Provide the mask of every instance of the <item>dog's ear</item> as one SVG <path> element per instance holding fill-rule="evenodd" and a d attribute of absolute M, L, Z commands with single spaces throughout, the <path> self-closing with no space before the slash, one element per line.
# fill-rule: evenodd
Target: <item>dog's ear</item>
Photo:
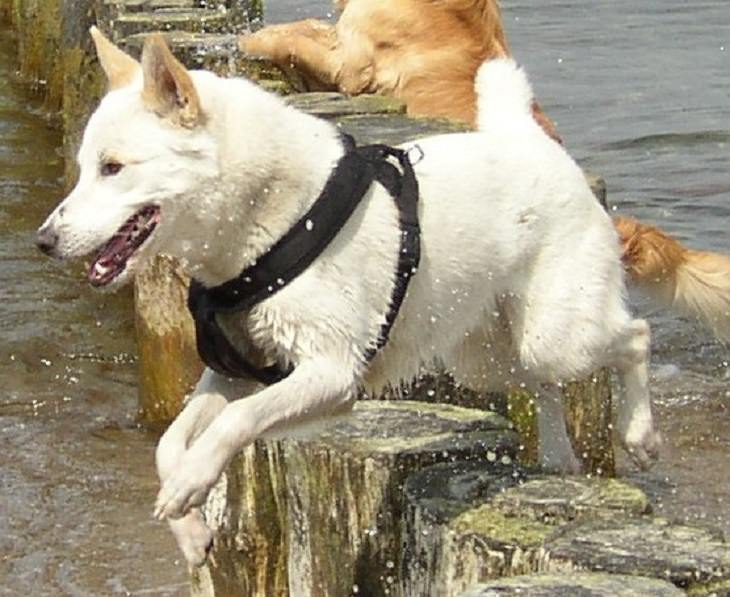
<path fill-rule="evenodd" d="M 142 55 L 142 66 L 144 79 L 143 100 L 148 107 L 160 116 L 172 119 L 176 123 L 187 128 L 193 128 L 201 122 L 203 114 L 201 110 L 199 98 L 191 77 L 183 65 L 173 56 L 161 34 L 153 34 L 146 38 Z"/>
<path fill-rule="evenodd" d="M 141 70 L 140 64 L 135 60 L 117 47 L 94 26 L 90 27 L 90 33 L 96 48 L 98 59 L 107 77 L 110 91 L 116 89 L 129 85 Z"/>

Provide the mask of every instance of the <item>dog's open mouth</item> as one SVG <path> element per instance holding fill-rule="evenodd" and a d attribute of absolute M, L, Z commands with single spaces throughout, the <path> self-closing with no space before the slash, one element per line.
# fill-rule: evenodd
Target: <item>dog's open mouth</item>
<path fill-rule="evenodd" d="M 92 286 L 99 287 L 109 284 L 123 272 L 130 258 L 150 236 L 160 221 L 160 207 L 153 205 L 148 205 L 135 212 L 99 250 L 88 272 L 88 280 Z"/>

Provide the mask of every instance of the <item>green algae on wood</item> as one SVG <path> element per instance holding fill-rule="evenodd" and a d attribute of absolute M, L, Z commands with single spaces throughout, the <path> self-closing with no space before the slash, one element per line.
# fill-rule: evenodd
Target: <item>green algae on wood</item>
<path fill-rule="evenodd" d="M 667 580 L 684 589 L 690 589 L 700 594 L 710 586 L 730 583 L 730 548 L 719 533 L 708 529 L 688 525 L 676 524 L 657 518 L 642 517 L 623 520 L 603 520 L 587 522 L 574 528 L 548 542 L 547 547 L 551 553 L 550 566 L 552 570 L 599 570 L 615 573 L 643 575 Z"/>
<path fill-rule="evenodd" d="M 223 495 L 210 495 L 205 506 L 208 523 L 216 533 L 214 546 L 206 565 L 193 571 L 192 594 L 202 596 L 263 596 L 288 594 L 288 557 L 289 547 L 288 492 L 285 459 L 280 443 L 259 441 L 236 458 L 216 487 Z"/>
<path fill-rule="evenodd" d="M 646 494 L 638 488 L 613 479 L 605 479 L 578 477 L 562 477 L 543 475 L 535 475 L 525 482 L 504 490 L 494 497 L 491 503 L 494 508 L 507 516 L 525 518 L 552 524 L 559 524 L 584 519 L 608 519 L 617 516 L 638 516 L 649 513 L 651 508 Z"/>
<path fill-rule="evenodd" d="M 579 477 L 560 478 L 529 472 L 492 454 L 485 460 L 434 465 L 410 476 L 406 483 L 404 586 L 406 595 L 455 595 L 475 583 L 493 578 L 538 572 L 547 568 L 550 560 L 549 542 L 578 521 L 625 519 L 640 516 L 648 510 L 648 501 L 642 491 L 615 480 Z"/>
<path fill-rule="evenodd" d="M 602 476 L 615 476 L 615 462 L 612 432 L 612 400 L 609 371 L 605 369 L 595 373 L 586 380 L 567 384 L 563 393 L 568 431 L 576 454 L 582 462 L 586 472 Z"/>
<path fill-rule="evenodd" d="M 64 77 L 63 106 L 63 119 L 64 141 L 63 145 L 65 162 L 65 186 L 68 191 L 73 187 L 78 176 L 78 167 L 76 161 L 76 155 L 80 146 L 84 128 L 86 123 L 98 101 L 102 96 L 106 87 L 106 80 L 95 58 L 80 46 L 63 48 Z"/>
<path fill-rule="evenodd" d="M 541 546 L 553 530 L 550 526 L 530 519 L 514 516 L 508 516 L 496 510 L 489 503 L 485 505 L 466 511 L 453 520 L 450 526 L 454 532 L 463 535 L 480 535 L 486 540 L 493 541 L 495 545 L 504 546 L 517 546 L 523 548 L 533 548 Z"/>
<path fill-rule="evenodd" d="M 164 10 L 148 12 L 138 12 L 123 14 L 117 17 L 114 22 L 114 30 L 117 38 L 123 38 L 134 34 L 176 30 L 177 31 L 221 33 L 227 30 L 229 26 L 228 16 L 223 12 L 205 9 L 191 9 L 189 10 Z"/>

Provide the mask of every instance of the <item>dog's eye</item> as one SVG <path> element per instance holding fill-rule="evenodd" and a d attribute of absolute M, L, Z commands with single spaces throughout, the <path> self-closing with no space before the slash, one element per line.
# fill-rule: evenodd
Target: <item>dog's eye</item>
<path fill-rule="evenodd" d="M 117 174 L 123 169 L 123 164 L 112 160 L 102 162 L 100 172 L 102 176 L 112 176 Z"/>

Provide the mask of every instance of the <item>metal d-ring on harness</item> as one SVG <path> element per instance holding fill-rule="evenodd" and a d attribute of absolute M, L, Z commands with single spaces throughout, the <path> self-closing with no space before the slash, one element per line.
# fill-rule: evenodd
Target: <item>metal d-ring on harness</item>
<path fill-rule="evenodd" d="M 343 135 L 346 152 L 332 172 L 322 192 L 310 209 L 271 249 L 237 277 L 217 287 L 207 288 L 194 279 L 191 283 L 188 298 L 188 307 L 195 321 L 197 350 L 206 365 L 221 374 L 230 377 L 252 377 L 266 384 L 273 384 L 292 373 L 277 366 L 257 367 L 250 363 L 226 337 L 217 320 L 217 315 L 244 312 L 279 291 L 306 269 L 334 238 L 347 221 L 373 182 L 377 181 L 386 188 L 398 207 L 401 236 L 397 275 L 389 311 L 374 346 L 367 350 L 365 356 L 369 361 L 384 346 L 406 293 L 409 281 L 417 269 L 420 256 L 420 235 L 417 212 L 418 184 L 407 151 L 380 144 L 356 147 L 353 137 Z M 397 160 L 400 170 L 388 159 L 392 157 Z"/>

